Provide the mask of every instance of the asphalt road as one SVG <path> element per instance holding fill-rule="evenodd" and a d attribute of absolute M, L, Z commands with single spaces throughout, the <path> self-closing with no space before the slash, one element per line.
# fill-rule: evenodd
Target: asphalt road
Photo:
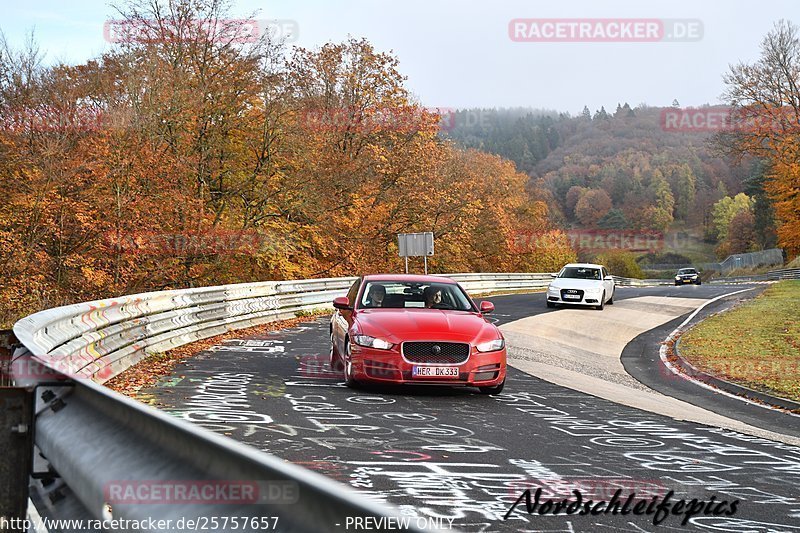
<path fill-rule="evenodd" d="M 464 531 L 746 531 L 761 532 L 800 531 L 800 448 L 696 424 L 676 421 L 557 386 L 511 369 L 503 395 L 488 398 L 466 389 L 411 387 L 348 389 L 328 367 L 327 317 L 302 326 L 244 340 L 229 341 L 186 362 L 140 398 L 178 416 L 343 482 L 374 499 L 392 503 L 410 516 L 452 518 L 454 527 Z M 528 515 L 522 503 L 507 520 L 503 517 L 526 488 L 542 488 L 542 499 L 562 500 L 579 489 L 584 500 L 609 500 L 618 488 L 623 502 L 634 492 L 634 502 L 674 491 L 671 500 L 715 501 L 682 526 L 683 515 L 669 515 L 656 527 L 653 515 Z M 496 297 L 496 320 L 501 323 L 543 312 L 559 312 L 545 308 L 543 294 Z M 728 286 L 621 289 L 617 298 L 649 295 L 706 298 L 732 291 Z M 734 515 L 712 515 L 729 509 L 734 500 L 740 500 Z"/>
<path fill-rule="evenodd" d="M 753 287 L 756 292 L 763 289 L 764 285 L 713 285 L 705 284 L 700 286 L 692 285 L 685 286 L 631 287 L 617 287 L 614 300 L 619 300 L 649 296 L 708 299 L 739 290 Z M 491 316 L 497 320 L 498 325 L 521 319 L 526 317 L 549 312 L 557 312 L 559 308 L 553 309 L 548 309 L 545 304 L 545 293 L 511 295 L 487 298 L 496 304 L 496 312 Z M 477 302 L 483 298 L 475 298 Z M 587 312 L 592 309 L 586 308 Z"/>

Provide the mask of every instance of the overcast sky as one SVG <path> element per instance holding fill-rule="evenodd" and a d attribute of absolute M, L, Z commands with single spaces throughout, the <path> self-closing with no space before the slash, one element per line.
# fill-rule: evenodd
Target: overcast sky
<path fill-rule="evenodd" d="M 258 18 L 293 20 L 300 29 L 295 45 L 313 48 L 331 40 L 340 41 L 349 35 L 368 38 L 380 50 L 394 52 L 399 58 L 401 72 L 408 77 L 407 86 L 425 106 L 458 108 L 527 106 L 579 113 L 583 106 L 614 108 L 618 102 L 669 106 L 675 98 L 685 107 L 718 102 L 723 88 L 721 77 L 731 63 L 756 59 L 761 39 L 777 20 L 784 17 L 800 25 L 800 0 L 556 0 L 492 0 L 488 1 L 450 0 L 261 0 L 234 0 L 233 15 L 246 16 L 258 10 Z M 59 60 L 75 64 L 96 56 L 113 46 L 104 40 L 103 23 L 116 15 L 108 2 L 93 0 L 36 0 L 32 2 L 0 0 L 0 27 L 11 45 L 21 46 L 31 29 L 50 63 Z M 509 22 L 514 19 L 693 19 L 702 23 L 703 38 L 689 42 L 516 42 L 509 36 Z"/>

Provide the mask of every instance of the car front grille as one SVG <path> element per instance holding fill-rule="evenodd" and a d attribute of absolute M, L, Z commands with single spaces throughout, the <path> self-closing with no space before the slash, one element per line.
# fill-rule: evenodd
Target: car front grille
<path fill-rule="evenodd" d="M 568 302 L 571 301 L 579 301 L 583 299 L 584 294 L 584 290 L 572 289 L 561 289 L 561 299 Z M 569 298 L 564 296 L 567 295 L 578 295 L 580 298 Z"/>
<path fill-rule="evenodd" d="M 470 354 L 470 345 L 466 343 L 438 342 L 405 342 L 402 346 L 404 356 L 408 361 L 413 363 L 436 364 L 460 364 L 466 362 Z"/>

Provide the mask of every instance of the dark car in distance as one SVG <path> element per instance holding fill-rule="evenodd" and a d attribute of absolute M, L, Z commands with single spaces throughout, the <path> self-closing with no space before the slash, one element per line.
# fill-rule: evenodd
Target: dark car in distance
<path fill-rule="evenodd" d="M 697 270 L 693 268 L 683 268 L 677 271 L 675 278 L 675 286 L 681 285 L 690 284 L 700 285 L 702 284 L 700 276 Z"/>

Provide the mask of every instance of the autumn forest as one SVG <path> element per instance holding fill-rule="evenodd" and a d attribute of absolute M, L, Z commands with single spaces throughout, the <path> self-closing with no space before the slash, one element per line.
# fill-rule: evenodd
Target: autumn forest
<path fill-rule="evenodd" d="M 244 43 L 190 21 L 225 19 L 225 5 L 215 0 L 170 2 L 171 12 L 161 12 L 146 2 L 132 2 L 122 11 L 125 20 L 149 26 L 161 38 L 123 41 L 111 52 L 80 65 L 46 65 L 34 41 L 18 49 L 0 41 L 0 325 L 7 325 L 25 314 L 61 304 L 150 290 L 264 280 L 341 276 L 401 269 L 396 233 L 432 230 L 436 237 L 436 254 L 429 263 L 433 272 L 552 271 L 582 255 L 572 247 L 565 231 L 573 227 L 694 232 L 718 255 L 782 246 L 792 256 L 800 252 L 799 147 L 795 133 L 800 109 L 797 87 L 781 105 L 798 113 L 793 119 L 756 85 L 766 75 L 782 86 L 781 67 L 800 69 L 797 28 L 783 23 L 766 39 L 761 63 L 734 67 L 726 76 L 729 104 L 772 123 L 720 133 L 666 131 L 661 108 L 621 103 L 616 109 L 586 110 L 578 116 L 532 109 L 435 110 L 425 107 L 410 94 L 398 59 L 358 37 L 309 50 L 266 39 Z M 794 65 L 775 64 L 769 47 L 794 47 Z M 520 233 L 539 235 L 533 246 L 514 246 Z"/>

